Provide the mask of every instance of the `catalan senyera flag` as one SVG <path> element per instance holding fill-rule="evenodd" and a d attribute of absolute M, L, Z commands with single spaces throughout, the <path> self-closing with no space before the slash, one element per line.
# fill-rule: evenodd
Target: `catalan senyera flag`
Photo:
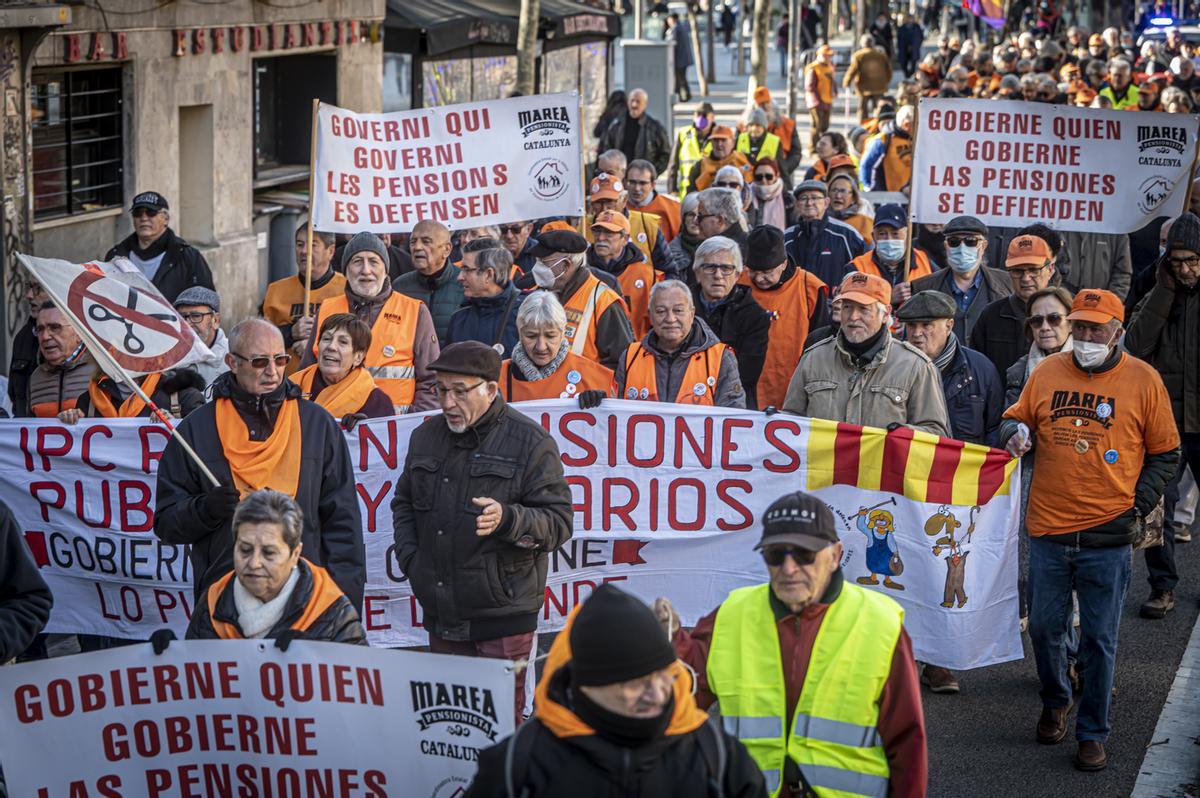
<path fill-rule="evenodd" d="M 963 506 L 984 505 L 996 495 L 1009 495 L 1011 476 L 1019 463 L 1004 451 L 901 427 L 890 433 L 883 429 L 815 419 L 810 420 L 808 447 L 809 458 L 806 485 L 808 491 L 836 485 L 846 485 L 898 494 L 915 501 Z"/>

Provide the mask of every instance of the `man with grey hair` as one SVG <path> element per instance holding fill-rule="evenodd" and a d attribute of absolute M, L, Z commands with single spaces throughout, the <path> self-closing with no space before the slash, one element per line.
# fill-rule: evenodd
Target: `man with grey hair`
<path fill-rule="evenodd" d="M 719 340 L 734 351 L 748 407 L 758 407 L 756 388 L 765 360 L 771 328 L 771 315 L 755 300 L 750 286 L 738 282 L 744 266 L 741 250 L 736 242 L 722 235 L 705 240 L 697 249 L 693 268 L 695 279 L 692 292 L 697 317 L 709 326 Z"/>
<path fill-rule="evenodd" d="M 650 292 L 650 317 L 652 328 L 641 341 L 631 344 L 617 365 L 614 376 L 618 397 L 684 404 L 746 408 L 746 395 L 741 382 L 735 355 L 696 314 L 693 296 L 687 285 L 679 280 L 665 280 L 655 285 Z"/>
<path fill-rule="evenodd" d="M 667 168 L 671 153 L 671 139 L 662 124 L 647 113 L 648 95 L 643 88 L 634 88 L 628 95 L 626 112 L 616 117 L 602 135 L 599 142 L 599 152 L 614 149 L 620 150 L 626 157 L 627 162 L 640 158 L 650 161 L 659 173 Z"/>
<path fill-rule="evenodd" d="M 766 112 L 762 108 L 752 107 L 746 116 L 745 131 L 739 134 L 736 143 L 736 150 L 745 154 L 748 160 L 752 163 L 761 158 L 768 158 L 779 162 L 782 143 L 778 136 L 768 131 L 768 120 Z"/>
<path fill-rule="evenodd" d="M 365 578 L 365 553 L 353 469 L 343 433 L 335 420 L 322 407 L 301 398 L 300 386 L 282 376 L 290 358 L 278 328 L 265 319 L 251 318 L 236 325 L 229 336 L 228 372 L 219 376 L 211 386 L 212 400 L 183 419 L 176 429 L 221 484 L 215 487 L 174 437 L 169 440 L 158 464 L 154 532 L 164 543 L 189 544 L 195 598 L 199 600 L 211 584 L 232 570 L 233 536 L 231 522 L 241 496 L 268 487 L 294 497 L 304 513 L 303 541 L 306 558 L 325 567 L 356 608 L 361 608 Z"/>
<path fill-rule="evenodd" d="M 478 341 L 492 347 L 503 357 L 510 357 L 518 338 L 516 322 L 517 314 L 523 297 L 508 278 L 512 268 L 512 256 L 496 239 L 483 238 L 474 240 L 464 247 L 458 278 L 463 288 L 465 300 L 459 310 L 451 317 L 447 337 L 447 344 L 470 340 Z"/>
<path fill-rule="evenodd" d="M 605 173 L 620 181 L 625 180 L 629 159 L 621 150 L 613 148 L 600 153 L 597 159 L 596 170 L 601 173 Z"/>
<path fill-rule="evenodd" d="M 743 262 L 746 256 L 748 225 L 743 208 L 741 195 L 730 188 L 706 188 L 698 193 L 697 222 L 701 239 L 706 240 L 718 235 L 735 241 L 740 248 Z"/>
<path fill-rule="evenodd" d="M 785 230 L 785 247 L 789 261 L 800 266 L 820 279 L 830 288 L 839 284 L 845 274 L 853 269 L 850 262 L 867 251 L 866 242 L 854 227 L 829 215 L 828 187 L 822 180 L 804 180 L 794 190 L 798 223 Z"/>
<path fill-rule="evenodd" d="M 848 88 L 853 87 L 859 99 L 859 116 L 860 122 L 872 117 L 879 100 L 887 91 L 892 77 L 892 63 L 887 53 L 877 47 L 874 38 L 869 34 L 864 34 L 859 41 L 860 49 L 853 53 L 849 66 L 843 78 L 843 87 Z"/>
<path fill-rule="evenodd" d="M 1108 63 L 1108 80 L 1102 84 L 1098 92 L 1099 96 L 1105 98 L 1111 103 L 1114 110 L 1136 109 L 1140 92 L 1132 80 L 1132 68 L 1129 61 L 1123 58 L 1113 58 Z"/>
<path fill-rule="evenodd" d="M 486 238 L 495 239 L 498 243 L 501 238 L 501 234 L 500 227 L 496 225 L 485 226 L 465 229 L 459 231 L 457 235 L 457 243 L 461 252 L 472 241 L 477 239 Z"/>

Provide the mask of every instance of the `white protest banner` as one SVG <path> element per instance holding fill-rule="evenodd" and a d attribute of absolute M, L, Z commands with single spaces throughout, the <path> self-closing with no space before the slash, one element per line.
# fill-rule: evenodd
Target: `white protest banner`
<path fill-rule="evenodd" d="M 911 211 L 914 223 L 944 223 L 959 215 L 975 216 L 988 226 L 1021 227 L 1038 221 L 1059 230 L 1104 233 L 1130 233 L 1159 217 L 1181 214 L 1196 154 L 1199 117 L 1192 115 L 1106 110 L 1007 100 L 953 99 L 924 99 L 919 104 Z"/>
<path fill-rule="evenodd" d="M 882 430 L 758 412 L 682 406 L 608 400 L 595 411 L 581 411 L 574 402 L 555 400 L 516 405 L 552 432 L 560 448 L 576 511 L 573 538 L 551 557 L 541 629 L 560 629 L 570 611 L 599 584 L 612 580 L 647 600 L 668 595 L 689 624 L 716 607 L 732 589 L 766 580 L 766 568 L 752 549 L 760 534 L 758 519 L 773 499 L 787 491 L 807 488 L 824 498 L 838 519 L 847 578 L 872 585 L 903 604 L 918 657 L 960 670 L 1021 657 L 1017 628 L 1016 555 L 1019 504 L 1015 465 L 1003 452 L 901 429 L 889 434 Z M 68 427 L 51 421 L 0 421 L 0 497 L 12 510 L 57 600 L 48 630 L 143 638 L 166 624 L 182 633 L 192 604 L 187 547 L 161 544 L 151 532 L 155 467 L 167 437 L 159 426 L 120 420 Z M 410 433 L 423 418 L 405 416 L 364 422 L 347 436 L 363 520 L 368 572 L 362 619 L 373 646 L 424 645 L 421 612 L 395 557 L 390 504 Z M 886 576 L 894 544 L 902 571 Z"/>
<path fill-rule="evenodd" d="M 0 762 L 10 795 L 37 798 L 144 796 L 148 798 L 198 798 L 202 796 L 342 796 L 346 798 L 407 798 L 460 795 L 474 776 L 479 750 L 497 743 L 514 730 L 513 679 L 506 661 L 376 649 L 332 643 L 296 641 L 284 653 L 267 641 L 175 641 L 158 657 L 144 644 L 0 668 Z"/>
<path fill-rule="evenodd" d="M 583 181 L 580 145 L 580 105 L 578 92 L 529 96 L 382 114 L 362 114 L 325 104 L 319 106 L 312 211 L 315 229 L 350 234 L 363 230 L 407 232 L 419 221 L 432 220 L 457 229 L 547 217 L 583 215 Z"/>

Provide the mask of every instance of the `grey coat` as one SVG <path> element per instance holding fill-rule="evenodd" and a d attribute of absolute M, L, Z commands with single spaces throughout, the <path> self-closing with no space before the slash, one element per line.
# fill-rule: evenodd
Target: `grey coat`
<path fill-rule="evenodd" d="M 1064 274 L 1063 283 L 1073 294 L 1084 288 L 1096 288 L 1109 290 L 1124 301 L 1129 292 L 1132 278 L 1132 270 L 1129 239 L 1127 234 L 1114 234 L 1071 232 L 1062 232 L 1064 245 L 1058 259 Z"/>

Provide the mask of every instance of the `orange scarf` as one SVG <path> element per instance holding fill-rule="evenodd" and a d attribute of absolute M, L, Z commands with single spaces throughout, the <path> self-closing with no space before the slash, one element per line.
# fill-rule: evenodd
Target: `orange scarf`
<path fill-rule="evenodd" d="M 109 395 L 100 386 L 100 381 L 104 376 L 99 374 L 88 383 L 88 392 L 93 410 L 98 417 L 109 418 L 138 418 L 147 405 L 136 392 L 132 392 L 117 410 Z M 141 386 L 143 391 L 148 397 L 152 397 L 161 379 L 161 373 L 155 373 L 147 376 Z"/>
<path fill-rule="evenodd" d="M 217 431 L 232 473 L 235 485 L 243 497 L 249 493 L 264 488 L 271 488 L 294 497 L 298 487 L 301 458 L 301 432 L 297 401 L 284 401 L 271 434 L 265 441 L 250 441 L 246 426 L 230 399 L 218 398 L 215 407 Z"/>
<path fill-rule="evenodd" d="M 338 383 L 326 386 L 318 395 L 312 396 L 312 389 L 318 369 L 316 364 L 293 374 L 290 378 L 300 386 L 304 398 L 315 402 L 325 409 L 336 419 L 342 419 L 345 415 L 359 412 L 376 386 L 373 378 L 365 368 L 354 368 Z"/>

